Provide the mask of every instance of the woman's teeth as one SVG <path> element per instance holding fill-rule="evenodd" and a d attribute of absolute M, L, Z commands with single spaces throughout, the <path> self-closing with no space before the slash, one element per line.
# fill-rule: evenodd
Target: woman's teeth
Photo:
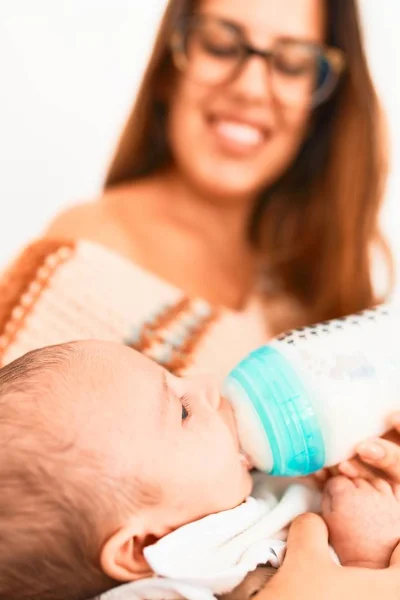
<path fill-rule="evenodd" d="M 232 142 L 239 145 L 246 146 L 250 148 L 259 145 L 264 140 L 264 134 L 262 130 L 255 126 L 243 123 L 221 120 L 214 121 L 214 129 L 219 136 L 229 142 Z"/>

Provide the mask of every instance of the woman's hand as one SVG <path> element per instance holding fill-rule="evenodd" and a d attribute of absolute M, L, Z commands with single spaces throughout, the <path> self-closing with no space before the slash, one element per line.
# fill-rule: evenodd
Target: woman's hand
<path fill-rule="evenodd" d="M 361 443 L 357 448 L 357 457 L 353 459 L 340 464 L 337 468 L 337 471 L 351 478 L 360 477 L 367 478 L 372 474 L 376 474 L 385 479 L 390 483 L 400 484 L 400 413 L 393 415 L 391 421 L 392 429 L 382 438 L 374 438 Z"/>
<path fill-rule="evenodd" d="M 349 567 L 341 567 L 334 562 L 328 544 L 328 533 L 327 528 L 322 518 L 314 514 L 306 514 L 298 518 L 291 526 L 288 539 L 286 556 L 282 566 L 277 573 L 268 583 L 264 589 L 255 596 L 254 600 L 330 600 L 352 600 L 360 598 L 364 600 L 398 600 L 400 596 L 400 545 L 393 554 L 390 567 L 382 570 L 371 570 L 363 568 Z"/>

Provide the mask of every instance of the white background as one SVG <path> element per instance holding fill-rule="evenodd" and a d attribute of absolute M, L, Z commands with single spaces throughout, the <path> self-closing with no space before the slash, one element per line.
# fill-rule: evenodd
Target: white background
<path fill-rule="evenodd" d="M 107 163 L 130 106 L 147 59 L 154 31 L 164 5 L 163 0 L 17 0 L 0 0 L 0 195 L 1 201 L 0 234 L 0 267 L 29 239 L 38 234 L 53 215 L 68 203 L 94 197 L 98 192 Z M 389 118 L 392 150 L 392 166 L 383 218 L 384 227 L 400 266 L 400 96 L 400 0 L 360 0 L 364 18 L 368 52 L 373 74 Z"/>

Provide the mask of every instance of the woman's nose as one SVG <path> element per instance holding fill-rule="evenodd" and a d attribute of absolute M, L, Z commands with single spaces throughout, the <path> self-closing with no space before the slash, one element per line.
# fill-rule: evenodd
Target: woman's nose
<path fill-rule="evenodd" d="M 272 78 L 269 65 L 264 60 L 259 57 L 250 57 L 243 66 L 240 72 L 232 83 L 231 88 L 236 94 L 249 101 L 265 103 L 273 100 Z"/>

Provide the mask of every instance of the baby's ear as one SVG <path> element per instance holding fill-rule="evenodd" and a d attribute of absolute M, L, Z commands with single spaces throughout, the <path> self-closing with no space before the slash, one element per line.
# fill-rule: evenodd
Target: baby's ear
<path fill-rule="evenodd" d="M 137 523 L 132 523 L 120 529 L 115 533 L 106 541 L 101 550 L 100 559 L 101 568 L 108 577 L 120 582 L 127 582 L 132 581 L 152 575 L 152 571 L 144 557 L 143 551 L 145 547 L 157 541 L 157 538 L 151 535 L 139 535 L 140 528 L 136 527 Z"/>

